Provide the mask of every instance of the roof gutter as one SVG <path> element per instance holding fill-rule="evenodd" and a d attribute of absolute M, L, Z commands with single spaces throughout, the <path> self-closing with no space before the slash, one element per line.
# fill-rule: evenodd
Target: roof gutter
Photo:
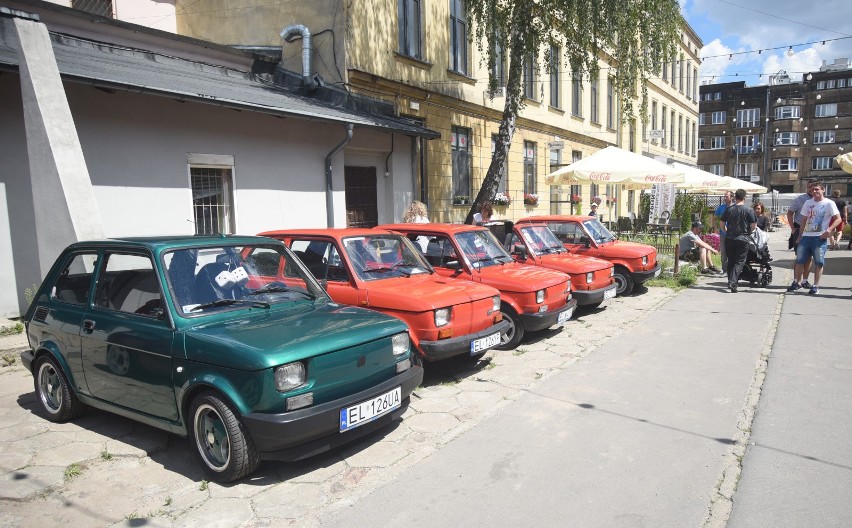
<path fill-rule="evenodd" d="M 326 195 L 327 221 L 327 227 L 334 228 L 333 193 L 333 180 L 332 159 L 352 140 L 354 126 L 350 122 L 345 125 L 347 130 L 345 139 L 327 154 L 325 161 Z"/>

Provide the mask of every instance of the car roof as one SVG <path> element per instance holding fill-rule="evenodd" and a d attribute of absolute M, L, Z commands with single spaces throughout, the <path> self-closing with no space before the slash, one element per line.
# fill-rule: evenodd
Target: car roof
<path fill-rule="evenodd" d="M 585 215 L 539 215 L 535 216 L 530 216 L 517 220 L 516 223 L 541 223 L 555 221 L 576 221 L 581 222 L 597 217 Z"/>
<path fill-rule="evenodd" d="M 154 252 L 173 249 L 196 247 L 216 247 L 226 245 L 243 245 L 274 244 L 281 243 L 276 240 L 264 237 L 256 236 L 232 235 L 216 234 L 212 235 L 186 235 L 139 237 L 121 237 L 97 240 L 80 241 L 69 245 L 69 248 L 76 249 L 100 247 L 110 247 L 119 248 L 131 246 L 148 249 Z"/>
<path fill-rule="evenodd" d="M 437 231 L 441 232 L 454 233 L 470 231 L 476 231 L 487 230 L 483 227 L 467 224 L 435 223 L 400 223 L 398 224 L 384 224 L 377 227 L 377 229 L 419 232 L 433 232 Z"/>
<path fill-rule="evenodd" d="M 380 229 L 360 228 L 317 228 L 313 229 L 287 229 L 268 231 L 259 234 L 259 236 L 265 236 L 275 238 L 281 236 L 285 236 L 289 237 L 293 236 L 324 237 L 331 237 L 339 240 L 345 238 L 355 236 L 373 236 L 379 234 L 390 234 L 388 231 Z"/>

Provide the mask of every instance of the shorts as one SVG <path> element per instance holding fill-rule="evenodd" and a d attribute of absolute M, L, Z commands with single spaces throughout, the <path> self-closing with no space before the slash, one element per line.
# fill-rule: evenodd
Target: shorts
<path fill-rule="evenodd" d="M 683 253 L 679 257 L 680 260 L 691 262 L 698 262 L 700 259 L 700 249 L 696 247 Z"/>
<path fill-rule="evenodd" d="M 796 249 L 796 257 L 795 264 L 800 265 L 805 264 L 809 258 L 813 257 L 813 261 L 816 266 L 820 267 L 824 267 L 826 249 L 827 251 L 828 241 L 818 236 L 802 236 Z"/>
<path fill-rule="evenodd" d="M 836 228 L 836 232 L 842 235 L 844 226 L 846 225 L 846 222 L 842 220 L 841 220 L 839 224 Z"/>

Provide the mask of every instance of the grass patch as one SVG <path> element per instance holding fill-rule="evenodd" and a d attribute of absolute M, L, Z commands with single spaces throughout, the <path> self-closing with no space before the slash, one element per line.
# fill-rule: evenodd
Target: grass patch
<path fill-rule="evenodd" d="M 199 489 L 201 491 L 206 491 L 208 488 L 208 481 L 206 480 L 202 480 L 200 484 Z"/>
<path fill-rule="evenodd" d="M 79 463 L 73 463 L 64 469 L 64 474 L 65 480 L 70 480 L 82 474 L 83 469 Z"/>
<path fill-rule="evenodd" d="M 497 364 L 493 361 L 490 361 L 484 368 L 483 370 L 490 370 L 494 368 L 496 368 Z"/>
<path fill-rule="evenodd" d="M 513 356 L 520 356 L 526 353 L 527 351 L 526 349 L 522 348 L 518 348 L 513 352 Z"/>
<path fill-rule="evenodd" d="M 109 450 L 104 449 L 101 453 L 101 457 L 102 459 L 107 461 L 112 459 L 113 457 L 113 455 L 112 454 L 107 451 Z"/>
<path fill-rule="evenodd" d="M 674 262 L 673 257 L 658 256 L 658 260 L 664 272 L 660 276 L 645 283 L 648 287 L 666 287 L 677 291 L 691 286 L 698 280 L 699 272 L 696 266 L 681 266 L 677 275 L 669 271 L 673 269 Z"/>
<path fill-rule="evenodd" d="M 19 322 L 14 323 L 14 324 L 6 326 L 0 326 L 0 336 L 6 336 L 17 335 L 23 333 L 24 329 L 24 325 Z"/>
<path fill-rule="evenodd" d="M 16 358 L 14 354 L 4 353 L 0 358 L 0 366 L 5 367 L 15 364 Z"/>

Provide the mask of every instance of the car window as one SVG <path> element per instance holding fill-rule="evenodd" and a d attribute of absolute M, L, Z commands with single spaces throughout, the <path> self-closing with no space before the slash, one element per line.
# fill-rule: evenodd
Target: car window
<path fill-rule="evenodd" d="M 343 248 L 356 276 L 361 280 L 367 281 L 432 272 L 424 260 L 420 252 L 406 237 L 395 234 L 381 234 L 350 237 L 343 239 Z"/>
<path fill-rule="evenodd" d="M 423 254 L 427 261 L 432 265 L 436 267 L 447 267 L 447 262 L 458 262 L 458 257 L 456 254 L 454 246 L 447 236 L 429 236 Z"/>
<path fill-rule="evenodd" d="M 304 240 L 294 239 L 290 247 L 293 251 L 318 280 L 323 280 L 349 282 L 349 274 L 334 243 L 330 241 Z"/>
<path fill-rule="evenodd" d="M 573 244 L 580 243 L 578 237 L 585 234 L 577 223 L 573 222 L 549 222 L 548 227 L 560 241 L 560 242 Z"/>
<path fill-rule="evenodd" d="M 615 239 L 614 235 L 596 218 L 584 222 L 584 225 L 596 243 L 603 243 L 611 241 Z"/>
<path fill-rule="evenodd" d="M 95 299 L 95 305 L 100 308 L 146 316 L 157 317 L 163 314 L 164 306 L 160 286 L 151 259 L 147 256 L 107 252 L 104 257 L 105 262 L 99 275 Z"/>
<path fill-rule="evenodd" d="M 51 290 L 51 297 L 58 301 L 71 304 L 83 305 L 87 303 L 91 286 L 93 273 L 97 260 L 97 253 L 80 253 L 72 256 L 60 274 Z"/>
<path fill-rule="evenodd" d="M 520 228 L 521 234 L 529 250 L 537 255 L 560 253 L 565 251 L 560 241 L 558 240 L 547 226 L 539 225 L 535 225 L 529 226 L 525 225 Z"/>
<path fill-rule="evenodd" d="M 479 268 L 502 264 L 512 260 L 494 236 L 489 230 L 479 230 L 475 231 L 467 231 L 456 234 L 456 240 L 464 253 L 466 258 L 474 268 Z"/>

